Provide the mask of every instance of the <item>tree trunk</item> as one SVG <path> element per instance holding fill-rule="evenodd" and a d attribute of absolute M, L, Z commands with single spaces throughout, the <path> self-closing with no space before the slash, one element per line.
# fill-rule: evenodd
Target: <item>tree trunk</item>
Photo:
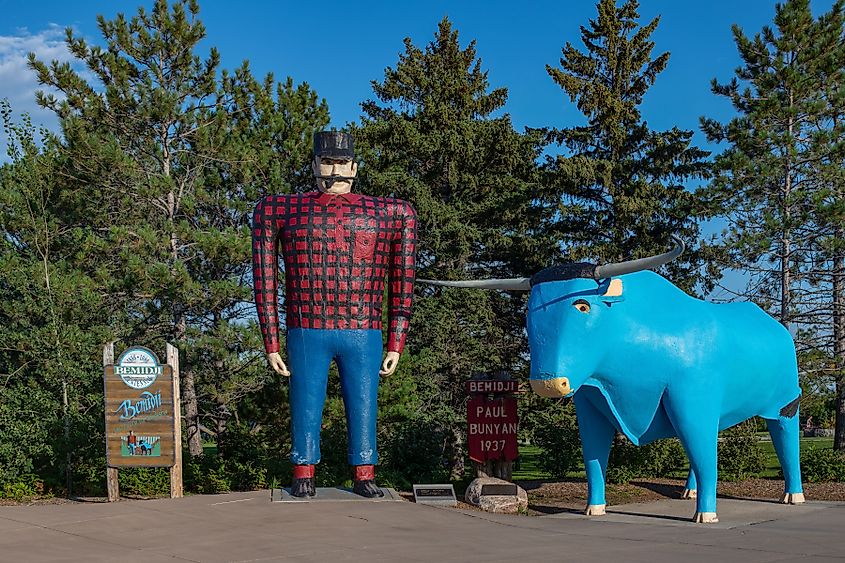
<path fill-rule="evenodd" d="M 834 363 L 836 370 L 835 428 L 834 443 L 834 450 L 845 451 L 845 252 L 837 250 L 834 256 L 833 263 L 832 301 L 833 309 L 833 335 L 834 341 L 833 345 Z M 845 227 L 836 227 L 836 240 L 845 240 Z"/>
<path fill-rule="evenodd" d="M 197 457 L 203 455 L 203 449 L 201 436 L 199 427 L 198 406 L 195 388 L 194 373 L 192 367 L 187 367 L 182 370 L 182 394 L 184 406 L 187 436 L 189 453 L 192 457 Z"/>
<path fill-rule="evenodd" d="M 449 435 L 448 454 L 450 466 L 450 480 L 458 480 L 463 479 L 466 470 L 465 463 L 464 437 L 462 429 L 456 427 L 452 429 Z"/>
<path fill-rule="evenodd" d="M 780 263 L 781 292 L 780 315 L 779 320 L 784 327 L 789 328 L 791 301 L 791 278 L 790 274 L 791 246 L 791 217 L 790 200 L 793 177 L 790 157 L 787 155 L 785 170 L 784 186 L 781 192 L 782 198 L 782 216 L 783 222 L 780 254 L 781 264 Z M 788 131 L 791 138 L 793 131 L 793 118 L 789 117 Z M 792 96 L 790 92 L 790 108 L 792 104 Z"/>
<path fill-rule="evenodd" d="M 184 405 L 186 427 L 190 457 L 202 456 L 203 452 L 202 442 L 199 427 L 198 406 L 193 369 L 185 362 L 182 372 L 182 401 Z M 175 192 L 172 188 L 167 195 L 167 202 L 168 220 L 170 231 L 170 248 L 171 272 L 174 272 L 179 258 L 179 241 L 175 226 L 175 218 L 179 205 Z M 187 329 L 187 320 L 184 305 L 178 301 L 173 303 L 172 310 L 174 326 L 174 344 L 185 349 Z M 161 133 L 161 141 L 163 153 L 163 176 L 171 178 L 171 159 L 168 130 L 168 126 L 163 123 Z"/>

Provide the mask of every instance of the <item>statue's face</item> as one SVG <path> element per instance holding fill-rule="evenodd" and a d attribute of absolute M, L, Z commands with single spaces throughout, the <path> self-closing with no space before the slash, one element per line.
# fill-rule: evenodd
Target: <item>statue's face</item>
<path fill-rule="evenodd" d="M 354 178 L 357 174 L 358 164 L 352 160 L 346 160 L 334 159 L 326 157 L 315 157 L 312 164 L 312 168 L 316 177 L 319 190 L 325 193 L 340 194 L 350 192 Z M 338 177 L 332 181 L 330 177 Z"/>

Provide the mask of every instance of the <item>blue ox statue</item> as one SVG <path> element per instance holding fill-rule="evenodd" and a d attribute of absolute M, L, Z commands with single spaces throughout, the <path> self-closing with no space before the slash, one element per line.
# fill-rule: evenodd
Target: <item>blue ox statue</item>
<path fill-rule="evenodd" d="M 691 464 L 684 497 L 698 499 L 694 522 L 717 522 L 716 501 L 718 432 L 757 415 L 765 418 L 785 477 L 784 503 L 804 503 L 800 473 L 798 406 L 800 395 L 794 342 L 787 330 L 753 303 L 712 304 L 688 296 L 660 275 L 647 270 L 668 262 L 683 253 L 683 243 L 675 238 L 675 249 L 658 256 L 609 265 L 578 263 L 548 268 L 529 278 L 447 282 L 430 282 L 439 286 L 531 291 L 526 318 L 531 360 L 531 384 L 534 391 L 545 397 L 572 397 L 575 404 L 588 484 L 587 516 L 605 513 L 605 476 L 610 447 L 617 430 L 638 446 L 666 437 L 680 437 Z"/>

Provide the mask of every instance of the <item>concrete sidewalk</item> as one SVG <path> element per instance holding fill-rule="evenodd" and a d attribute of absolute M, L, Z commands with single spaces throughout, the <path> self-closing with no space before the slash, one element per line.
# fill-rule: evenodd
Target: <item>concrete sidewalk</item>
<path fill-rule="evenodd" d="M 807 562 L 812 561 L 845 561 L 845 503 L 811 502 L 802 506 L 783 506 L 768 502 L 719 499 L 719 525 L 694 525 L 686 521 L 694 510 L 692 502 L 676 500 L 610 507 L 608 515 L 591 519 L 567 511 L 545 516 L 506 516 L 417 505 L 406 502 L 337 502 L 271 503 L 269 491 L 164 500 L 0 507 L 0 561 L 107 561 L 111 563 L 182 561 L 439 561 L 640 561 L 650 563 L 677 561 Z"/>

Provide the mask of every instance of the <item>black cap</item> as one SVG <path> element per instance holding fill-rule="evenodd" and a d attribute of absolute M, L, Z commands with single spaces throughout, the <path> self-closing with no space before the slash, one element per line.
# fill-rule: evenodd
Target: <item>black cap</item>
<path fill-rule="evenodd" d="M 322 157 L 347 160 L 352 160 L 354 157 L 354 145 L 352 136 L 348 133 L 335 131 L 322 131 L 314 134 L 314 153 L 315 157 Z"/>

